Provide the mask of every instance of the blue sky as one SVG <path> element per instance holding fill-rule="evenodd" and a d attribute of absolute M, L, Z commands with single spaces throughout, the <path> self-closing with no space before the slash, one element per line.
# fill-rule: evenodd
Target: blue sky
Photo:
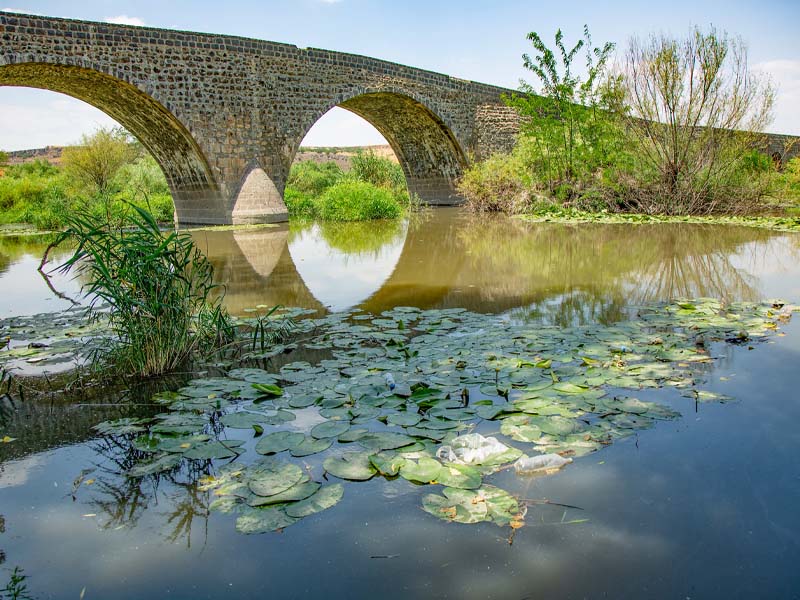
<path fill-rule="evenodd" d="M 521 66 L 521 54 L 530 48 L 524 36 L 533 29 L 549 40 L 559 26 L 570 39 L 579 34 L 585 22 L 589 25 L 596 43 L 615 41 L 622 47 L 631 35 L 658 31 L 684 34 L 692 25 L 712 25 L 743 36 L 749 47 L 751 64 L 770 72 L 779 88 L 776 118 L 771 130 L 800 135 L 800 0 L 750 1 L 680 0 L 664 3 L 625 0 L 553 2 L 504 0 L 421 1 L 417 0 L 343 0 L 241 1 L 177 0 L 141 1 L 84 0 L 80 3 L 30 0 L 0 0 L 0 8 L 98 21 L 113 20 L 135 24 L 238 35 L 362 54 L 446 73 L 453 76 L 516 88 L 520 78 L 529 76 Z M 97 110 L 64 96 L 35 90 L 0 87 L 0 149 L 17 149 L 66 144 L 110 120 Z M 307 145 L 341 145 L 381 143 L 382 139 L 368 124 L 340 109 L 334 109 L 308 134 Z"/>

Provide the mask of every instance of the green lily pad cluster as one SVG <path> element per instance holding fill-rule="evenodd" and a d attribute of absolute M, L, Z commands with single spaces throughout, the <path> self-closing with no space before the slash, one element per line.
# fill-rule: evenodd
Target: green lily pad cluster
<path fill-rule="evenodd" d="M 296 464 L 273 458 L 264 458 L 246 467 L 239 465 L 227 465 L 221 468 L 217 477 L 204 477 L 199 483 L 201 490 L 212 490 L 216 498 L 211 505 L 211 509 L 226 513 L 236 512 L 237 516 L 236 529 L 244 534 L 263 533 L 285 528 L 304 518 L 333 507 L 343 498 L 344 486 L 338 483 L 323 486 L 313 480 Z"/>
<path fill-rule="evenodd" d="M 248 534 L 279 529 L 336 504 L 345 490 L 342 483 L 323 486 L 319 472 L 352 483 L 378 477 L 401 478 L 414 485 L 443 485 L 441 493 L 424 495 L 423 510 L 446 521 L 520 526 L 525 507 L 510 494 L 489 484 L 486 479 L 528 453 L 554 453 L 578 458 L 665 420 L 679 418 L 679 413 L 666 405 L 637 399 L 633 392 L 672 386 L 696 401 L 727 398 L 701 387 L 718 343 L 753 344 L 770 336 L 792 312 L 780 302 L 724 304 L 709 298 L 640 308 L 632 320 L 615 324 L 560 328 L 515 322 L 502 316 L 479 314 L 460 309 L 426 310 L 401 306 L 372 318 L 354 311 L 298 321 L 299 345 L 329 353 L 315 364 L 296 360 L 270 372 L 257 368 L 235 368 L 224 377 L 196 379 L 177 391 L 158 394 L 154 399 L 167 410 L 151 419 L 125 419 L 98 425 L 100 434 L 128 436 L 147 457 L 127 473 L 134 478 L 176 469 L 182 461 L 230 461 L 202 485 L 216 496 L 212 508 L 237 514 L 237 529 Z M 501 439 L 491 453 L 477 453 L 464 445 L 465 435 L 486 421 Z"/>
<path fill-rule="evenodd" d="M 102 318 L 91 319 L 85 307 L 77 307 L 57 313 L 46 313 L 28 316 L 15 316 L 10 318 L 0 319 L 0 365 L 9 369 L 13 368 L 27 370 L 64 364 L 69 365 L 88 355 L 108 339 L 108 327 Z"/>

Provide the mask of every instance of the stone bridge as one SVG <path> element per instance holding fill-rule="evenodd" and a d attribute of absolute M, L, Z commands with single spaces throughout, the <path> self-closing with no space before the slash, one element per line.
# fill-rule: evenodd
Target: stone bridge
<path fill-rule="evenodd" d="M 406 175 L 409 189 L 430 204 L 453 204 L 459 201 L 453 184 L 470 161 L 511 145 L 518 127 L 515 113 L 503 105 L 500 94 L 508 90 L 361 56 L 244 38 L 90 22 L 0 12 L 0 85 L 34 87 L 64 93 L 84 101 L 108 114 L 136 136 L 160 164 L 170 185 L 179 222 L 220 224 L 280 221 L 288 217 L 282 198 L 291 163 L 304 136 L 322 115 L 337 105 L 368 120 L 389 141 Z"/>
<path fill-rule="evenodd" d="M 178 223 L 255 223 L 287 220 L 283 194 L 289 170 L 302 139 L 319 118 L 336 105 L 350 111 L 370 122 L 388 141 L 401 163 L 410 191 L 429 204 L 446 205 L 460 202 L 454 184 L 467 164 L 512 146 L 518 130 L 518 116 L 502 102 L 501 95 L 509 90 L 362 56 L 244 38 L 91 22 L 0 12 L 0 86 L 27 86 L 61 92 L 87 102 L 108 114 L 136 136 L 160 164 L 172 191 Z M 769 136 L 769 151 L 778 159 L 787 136 Z"/>

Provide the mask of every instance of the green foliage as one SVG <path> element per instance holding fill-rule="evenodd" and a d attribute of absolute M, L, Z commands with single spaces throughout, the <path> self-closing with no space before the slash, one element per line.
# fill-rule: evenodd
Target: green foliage
<path fill-rule="evenodd" d="M 402 215 L 403 210 L 397 199 L 391 191 L 363 181 L 340 182 L 329 188 L 317 201 L 317 215 L 321 220 L 344 221 L 355 221 L 375 219 L 387 219 L 396 218 Z"/>
<path fill-rule="evenodd" d="M 8 163 L 9 157 L 8 153 L 4 152 L 5 151 L 0 151 L 0 167 L 4 166 Z"/>
<path fill-rule="evenodd" d="M 121 168 L 135 160 L 138 154 L 138 147 L 132 144 L 129 134 L 121 128 L 112 129 L 100 128 L 93 135 L 83 135 L 80 145 L 65 148 L 62 154 L 62 158 L 65 169 L 73 178 L 101 196 L 106 197 L 110 192 L 112 182 Z"/>
<path fill-rule="evenodd" d="M 75 270 L 87 280 L 85 291 L 94 297 L 93 303 L 104 302 L 109 305 L 108 320 L 117 340 L 108 353 L 108 361 L 123 372 L 146 377 L 171 371 L 182 365 L 196 353 L 207 354 L 229 340 L 232 334 L 231 322 L 221 303 L 222 298 L 213 282 L 213 266 L 195 246 L 190 234 L 173 231 L 162 232 L 153 216 L 143 209 L 133 206 L 131 211 L 120 224 L 99 220 L 86 210 L 68 219 L 68 228 L 59 239 L 59 243 L 69 240 L 78 246 L 73 254 L 60 268 L 65 272 Z"/>
<path fill-rule="evenodd" d="M 752 150 L 764 144 L 762 132 L 771 122 L 774 91 L 769 81 L 750 70 L 744 41 L 712 28 L 705 32 L 696 28 L 683 38 L 654 33 L 644 39 L 632 39 L 623 59 L 620 74 L 615 83 L 618 90 L 616 111 L 625 121 L 625 144 L 637 159 L 625 197 L 625 207 L 640 212 L 671 214 L 745 213 L 757 209 L 769 187 L 768 177 L 750 177 L 754 167 Z"/>
<path fill-rule="evenodd" d="M 405 175 L 399 164 L 387 158 L 381 157 L 370 150 L 358 152 L 350 161 L 351 170 L 349 174 L 358 180 L 370 183 L 377 186 L 393 190 L 399 193 L 406 189 Z"/>
<path fill-rule="evenodd" d="M 537 53 L 532 58 L 525 54 L 524 65 L 538 77 L 539 87 L 522 82 L 522 93 L 505 99 L 522 115 L 521 135 L 513 153 L 496 156 L 467 170 L 460 184 L 461 192 L 474 209 L 518 212 L 528 205 L 535 209 L 541 201 L 583 211 L 622 211 L 653 214 L 750 214 L 764 207 L 766 195 L 794 197 L 790 174 L 777 174 L 771 159 L 757 150 L 765 142 L 760 132 L 768 123 L 775 94 L 769 84 L 749 71 L 743 42 L 713 29 L 706 33 L 696 29 L 683 39 L 654 34 L 644 41 L 633 38 L 617 73 L 606 70 L 614 44 L 594 48 L 587 28 L 581 41 L 568 49 L 559 30 L 555 37 L 555 50 L 549 48 L 535 32 L 527 36 Z M 585 51 L 585 79 L 574 73 L 574 61 Z"/>
<path fill-rule="evenodd" d="M 5 588 L 0 589 L 0 598 L 11 600 L 32 600 L 32 596 L 29 595 L 28 587 L 26 582 L 27 578 L 22 569 L 15 567 L 12 572 L 8 583 Z"/>
<path fill-rule="evenodd" d="M 284 196 L 290 217 L 339 221 L 350 221 L 389 218 L 395 218 L 401 215 L 405 207 L 410 205 L 410 199 L 406 189 L 405 176 L 400 166 L 389 159 L 380 157 L 370 151 L 357 153 L 352 159 L 350 171 L 344 172 L 333 162 L 302 161 L 292 165 Z M 346 197 L 349 193 L 354 195 L 350 198 Z"/>
<path fill-rule="evenodd" d="M 334 162 L 317 162 L 308 160 L 297 162 L 292 165 L 287 183 L 287 191 L 291 189 L 293 193 L 297 193 L 313 197 L 318 196 L 341 179 L 343 175 L 341 168 Z"/>
<path fill-rule="evenodd" d="M 522 137 L 512 152 L 495 154 L 486 160 L 474 164 L 465 171 L 458 184 L 459 193 L 465 198 L 467 206 L 472 210 L 489 212 L 498 211 L 512 214 L 525 211 L 530 204 L 534 186 L 532 174 L 535 168 L 528 149 L 531 140 Z"/>
<path fill-rule="evenodd" d="M 98 193 L 93 185 L 87 185 L 83 179 L 76 178 L 71 170 L 55 166 L 43 160 L 38 160 L 5 168 L 5 175 L 0 178 L 0 224 L 27 223 L 42 230 L 57 230 L 65 227 L 71 214 L 79 210 L 86 210 L 96 217 L 120 221 L 131 211 L 131 204 L 145 208 L 160 222 L 173 222 L 174 207 L 166 179 L 154 159 L 149 154 L 139 154 L 135 160 L 121 166 L 107 186 L 105 196 Z"/>
<path fill-rule="evenodd" d="M 506 98 L 507 103 L 518 110 L 523 119 L 522 135 L 534 143 L 530 144 L 536 176 L 551 192 L 564 182 L 572 184 L 591 177 L 597 169 L 611 163 L 619 149 L 617 125 L 608 110 L 610 88 L 602 83 L 614 45 L 608 42 L 601 48 L 594 48 L 588 27 L 584 27 L 584 36 L 570 50 L 565 47 L 561 30 L 557 31 L 555 37 L 556 51 L 550 49 L 535 31 L 527 36 L 536 52 L 535 56 L 523 55 L 524 66 L 535 74 L 538 80 L 538 86 L 521 81 L 521 94 L 514 94 Z M 574 63 L 583 49 L 586 73 L 585 78 L 574 73 Z"/>
<path fill-rule="evenodd" d="M 776 175 L 774 189 L 773 193 L 781 200 L 788 201 L 796 204 L 800 202 L 800 157 L 795 157 L 787 162 L 783 167 L 782 171 Z"/>

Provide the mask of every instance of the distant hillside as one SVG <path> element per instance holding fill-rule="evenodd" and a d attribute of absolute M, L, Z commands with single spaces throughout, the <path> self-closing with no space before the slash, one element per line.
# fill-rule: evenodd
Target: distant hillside
<path fill-rule="evenodd" d="M 398 162 L 394 153 L 389 145 L 373 145 L 371 146 L 331 147 L 301 147 L 298 152 L 295 158 L 295 162 L 307 161 L 320 162 L 334 162 L 347 171 L 349 167 L 351 157 L 359 152 L 370 151 L 379 156 L 391 159 L 395 162 Z"/>
<path fill-rule="evenodd" d="M 8 165 L 22 164 L 27 162 L 31 162 L 35 160 L 43 160 L 55 165 L 60 165 L 63 148 L 58 146 L 50 146 L 43 148 L 7 152 L 9 159 Z"/>
<path fill-rule="evenodd" d="M 372 146 L 330 147 L 301 147 L 296 156 L 295 161 L 335 162 L 342 168 L 346 170 L 349 166 L 350 158 L 359 151 L 371 151 L 380 156 L 397 161 L 393 151 L 389 145 L 374 145 Z M 63 147 L 55 146 L 41 148 L 8 152 L 10 165 L 20 164 L 37 160 L 44 160 L 55 165 L 60 165 Z"/>

